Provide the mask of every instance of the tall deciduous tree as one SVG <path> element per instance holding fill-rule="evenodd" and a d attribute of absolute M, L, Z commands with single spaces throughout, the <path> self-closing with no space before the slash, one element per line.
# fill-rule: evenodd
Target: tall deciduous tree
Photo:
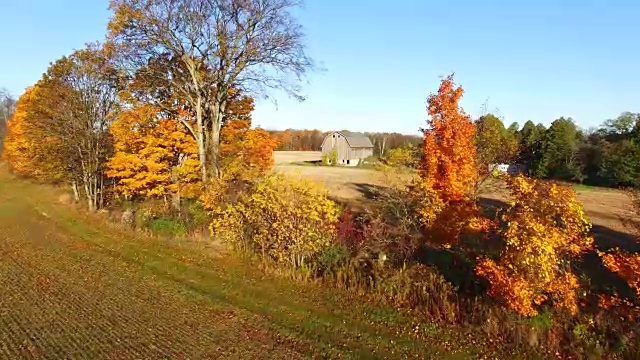
<path fill-rule="evenodd" d="M 519 134 L 519 138 L 520 142 L 519 147 L 519 153 L 518 157 L 520 162 L 524 164 L 529 169 L 535 168 L 540 159 L 542 142 L 543 137 L 546 130 L 542 124 L 535 125 L 530 119 L 524 125 Z"/>
<path fill-rule="evenodd" d="M 478 175 L 477 170 L 476 148 L 474 140 L 475 132 L 475 127 L 469 116 L 459 106 L 459 101 L 464 92 L 461 86 L 456 87 L 453 78 L 452 74 L 442 80 L 437 94 L 431 94 L 427 101 L 428 105 L 427 109 L 429 117 L 427 121 L 427 128 L 422 130 L 424 137 L 421 175 L 424 181 L 441 194 L 443 200 L 460 200 L 466 197 L 473 187 Z"/>
<path fill-rule="evenodd" d="M 54 181 L 62 179 L 64 167 L 61 163 L 61 159 L 57 150 L 59 142 L 56 138 L 48 135 L 38 112 L 39 104 L 43 91 L 41 85 L 37 84 L 34 86 L 26 89 L 25 93 L 18 99 L 16 109 L 8 123 L 3 157 L 9 164 L 14 173 L 42 180 Z"/>
<path fill-rule="evenodd" d="M 176 115 L 196 141 L 201 165 L 201 178 L 205 182 L 220 175 L 220 133 L 226 108 L 229 102 L 229 91 L 233 86 L 251 94 L 260 94 L 269 89 L 282 89 L 301 100 L 299 81 L 313 65 L 305 53 L 301 27 L 289 12 L 301 3 L 297 0 L 112 0 L 110 6 L 114 16 L 110 19 L 108 39 L 120 53 L 133 79 L 137 95 L 170 112 L 174 112 L 176 99 L 180 99 L 196 120 Z"/>
<path fill-rule="evenodd" d="M 38 91 L 31 112 L 35 123 L 31 123 L 41 140 L 49 143 L 49 157 L 54 157 L 61 170 L 61 179 L 70 182 L 77 193 L 80 186 L 90 210 L 95 210 L 103 204 L 104 187 L 103 166 L 111 151 L 111 140 L 108 133 L 109 126 L 116 115 L 119 107 L 116 84 L 116 73 L 102 48 L 92 46 L 62 58 L 51 65 L 36 87 Z M 31 141 L 39 141 L 36 137 Z"/>
<path fill-rule="evenodd" d="M 518 142 L 515 134 L 505 128 L 503 122 L 498 118 L 491 114 L 487 114 L 480 117 L 475 123 L 476 129 L 476 142 L 479 162 L 485 169 L 487 165 L 497 163 L 507 163 L 512 161 L 516 154 L 518 149 Z"/>

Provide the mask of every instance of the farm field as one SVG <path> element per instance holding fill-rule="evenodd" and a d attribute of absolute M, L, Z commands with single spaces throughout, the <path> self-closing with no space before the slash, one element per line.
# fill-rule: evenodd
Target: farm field
<path fill-rule="evenodd" d="M 464 358 L 491 351 L 486 347 L 479 351 L 477 339 L 471 345 L 464 334 L 432 328 L 423 333 L 415 330 L 416 319 L 387 308 L 350 300 L 349 296 L 311 284 L 301 284 L 269 276 L 239 260 L 213 252 L 197 244 L 144 237 L 119 230 L 100 221 L 57 203 L 56 192 L 47 187 L 14 180 L 0 173 L 0 340 L 0 359 L 118 358 L 232 359 L 363 358 Z"/>
<path fill-rule="evenodd" d="M 274 155 L 276 164 L 276 169 L 285 173 L 296 174 L 322 182 L 328 187 L 334 197 L 359 204 L 363 202 L 371 189 L 385 184 L 385 177 L 377 171 L 369 169 L 342 167 L 302 166 L 298 164 L 302 162 L 318 160 L 322 157 L 320 152 L 304 151 L 276 151 Z M 593 224 L 593 232 L 608 246 L 621 246 L 630 237 L 625 221 L 633 220 L 629 211 L 630 201 L 624 192 L 610 189 L 581 186 L 575 186 L 578 199 L 582 202 L 586 215 Z M 481 196 L 487 200 L 504 201 L 505 197 L 502 189 L 494 187 L 481 192 Z"/>

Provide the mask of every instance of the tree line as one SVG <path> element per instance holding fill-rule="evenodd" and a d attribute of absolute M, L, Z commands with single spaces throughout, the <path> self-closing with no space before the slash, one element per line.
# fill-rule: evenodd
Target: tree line
<path fill-rule="evenodd" d="M 319 151 L 325 137 L 331 132 L 325 132 L 315 129 L 311 130 L 297 129 L 288 129 L 280 131 L 274 130 L 268 131 L 278 140 L 278 144 L 277 150 L 284 151 Z M 385 132 L 364 132 L 365 135 L 369 137 L 374 147 L 374 155 L 381 157 L 385 155 L 387 151 L 405 146 L 408 144 L 418 145 L 422 140 L 421 136 L 403 134 L 395 132 L 391 133 Z M 341 130 L 347 133 L 348 130 Z"/>
<path fill-rule="evenodd" d="M 483 115 L 475 122 L 477 130 L 476 140 L 479 156 L 486 163 L 519 163 L 526 166 L 530 175 L 544 179 L 552 179 L 582 183 L 595 186 L 618 187 L 638 187 L 640 183 L 640 113 L 624 112 L 614 119 L 605 120 L 597 129 L 580 129 L 572 118 L 561 117 L 553 121 L 548 128 L 543 125 L 528 121 L 521 127 L 515 122 L 506 128 L 501 120 L 492 114 Z"/>
<path fill-rule="evenodd" d="M 275 89 L 302 100 L 300 82 L 314 66 L 305 52 L 304 35 L 291 10 L 300 4 L 296 0 L 225 1 L 213 2 L 203 0 L 142 2 L 131 0 L 111 0 L 109 7 L 111 13 L 105 41 L 87 46 L 53 62 L 39 81 L 27 89 L 15 104 L 3 94 L 0 131 L 6 132 L 3 156 L 15 173 L 40 179 L 69 184 L 78 200 L 84 199 L 91 210 L 104 207 L 109 197 L 175 199 L 188 194 L 196 197 L 207 189 L 222 182 L 232 183 L 269 167 L 275 141 L 265 130 L 250 128 L 254 97 L 262 96 Z M 11 111 L 11 120 L 5 121 Z"/>

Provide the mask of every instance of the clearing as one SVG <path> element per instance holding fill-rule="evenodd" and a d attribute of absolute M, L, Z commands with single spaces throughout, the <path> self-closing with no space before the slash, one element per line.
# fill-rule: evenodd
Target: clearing
<path fill-rule="evenodd" d="M 371 305 L 347 294 L 327 289 L 318 284 L 302 284 L 265 274 L 243 261 L 208 250 L 203 244 L 146 237 L 115 228 L 101 220 L 98 215 L 88 216 L 74 208 L 57 204 L 57 191 L 49 187 L 16 180 L 0 172 L 0 332 L 0 358 L 72 359 L 91 358 L 144 359 L 167 358 L 183 359 L 346 358 L 467 358 L 483 354 L 495 358 L 490 347 L 480 346 L 478 339 L 458 331 L 442 329 L 386 307 Z"/>
<path fill-rule="evenodd" d="M 305 151 L 276 151 L 274 155 L 276 164 L 276 169 L 283 172 L 302 175 L 324 183 L 335 198 L 352 202 L 360 203 L 366 199 L 376 187 L 383 186 L 388 180 L 379 172 L 375 170 L 355 167 L 338 167 L 314 166 L 311 162 L 321 160 L 321 152 Z M 582 186 L 574 186 L 579 200 L 583 204 L 586 215 L 593 224 L 593 231 L 599 241 L 599 245 L 605 248 L 613 246 L 627 246 L 631 237 L 628 226 L 624 222 L 635 220 L 630 210 L 631 204 L 625 192 L 611 189 Z M 504 193 L 498 187 L 482 193 L 482 197 L 488 201 L 504 201 Z M 305 166 L 299 165 L 306 162 Z"/>

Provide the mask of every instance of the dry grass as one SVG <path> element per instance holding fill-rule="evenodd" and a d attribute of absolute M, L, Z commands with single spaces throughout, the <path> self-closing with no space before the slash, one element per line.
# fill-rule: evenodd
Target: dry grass
<path fill-rule="evenodd" d="M 277 170 L 283 172 L 297 174 L 323 182 L 337 199 L 361 203 L 370 193 L 373 188 L 385 185 L 386 181 L 385 177 L 375 170 L 344 167 L 302 166 L 293 163 L 317 160 L 321 158 L 320 152 L 296 151 L 292 152 L 280 151 L 275 153 L 276 165 Z M 593 223 L 595 233 L 614 245 L 629 238 L 629 229 L 624 224 L 625 220 L 632 220 L 631 203 L 627 195 L 622 191 L 594 187 L 576 186 L 575 188 L 579 199 L 583 205 L 587 216 Z M 493 186 L 481 194 L 485 199 L 505 202 L 505 194 L 499 186 Z"/>

